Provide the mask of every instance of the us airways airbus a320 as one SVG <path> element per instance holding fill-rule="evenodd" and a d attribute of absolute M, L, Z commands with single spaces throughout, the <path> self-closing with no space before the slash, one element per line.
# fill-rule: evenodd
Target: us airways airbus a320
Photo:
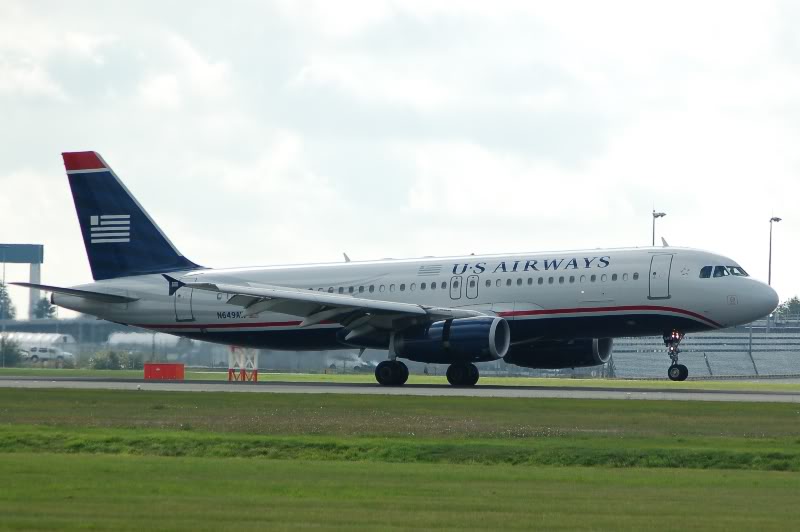
<path fill-rule="evenodd" d="M 231 345 L 289 350 L 378 349 L 387 351 L 387 359 L 378 365 L 374 374 L 381 385 L 403 385 L 409 370 L 400 359 L 448 365 L 447 378 L 452 385 L 473 386 L 480 378 L 475 362 L 496 360 L 531 368 L 569 368 L 600 365 L 609 360 L 614 337 L 662 335 L 670 361 L 668 378 L 686 380 L 689 370 L 679 362 L 680 343 L 685 333 L 705 331 L 747 323 L 773 312 L 779 301 L 773 288 L 750 277 L 734 259 L 706 251 L 670 247 L 526 253 L 230 269 L 203 267 L 183 257 L 97 152 L 74 152 L 62 154 L 94 282 L 69 288 L 15 283 L 51 291 L 53 304 L 108 320 L 195 339 Z"/>

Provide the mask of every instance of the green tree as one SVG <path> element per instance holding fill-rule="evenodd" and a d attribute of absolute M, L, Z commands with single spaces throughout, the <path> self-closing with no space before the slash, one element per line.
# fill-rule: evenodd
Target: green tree
<path fill-rule="evenodd" d="M 794 318 L 800 317 L 800 298 L 796 296 L 788 299 L 779 305 L 775 312 L 776 315 L 783 318 L 796 317 Z"/>
<path fill-rule="evenodd" d="M 36 304 L 33 311 L 33 314 L 36 319 L 53 318 L 56 311 L 56 307 L 50 303 L 50 301 L 46 298 L 41 298 Z"/>
<path fill-rule="evenodd" d="M 0 363 L 4 367 L 10 367 L 18 365 L 21 359 L 21 355 L 18 344 L 12 340 L 7 339 L 7 336 L 0 336 Z"/>
<path fill-rule="evenodd" d="M 0 319 L 14 319 L 16 316 L 16 310 L 10 297 L 7 290 L 6 285 L 2 282 L 0 282 Z"/>

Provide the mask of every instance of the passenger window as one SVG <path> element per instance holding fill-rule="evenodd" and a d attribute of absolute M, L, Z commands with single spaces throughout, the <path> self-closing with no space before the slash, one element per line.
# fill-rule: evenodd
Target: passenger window
<path fill-rule="evenodd" d="M 338 291 L 339 294 L 343 294 L 344 292 L 344 287 L 340 287 L 339 286 Z"/>
<path fill-rule="evenodd" d="M 612 273 L 612 277 L 611 280 L 613 281 L 617 281 L 618 277 L 618 276 L 615 272 L 613 275 Z"/>
<path fill-rule="evenodd" d="M 487 279 L 485 284 L 487 288 L 491 286 L 491 280 L 489 280 Z"/>
<path fill-rule="evenodd" d="M 502 283 L 502 280 L 501 279 L 497 279 L 496 281 L 496 285 L 497 287 L 501 287 Z"/>
<path fill-rule="evenodd" d="M 446 282 L 442 282 L 441 285 L 441 289 L 443 290 L 447 288 L 447 284 Z"/>
<path fill-rule="evenodd" d="M 511 286 L 512 282 L 511 278 L 507 279 L 506 284 L 507 286 Z"/>
<path fill-rule="evenodd" d="M 700 278 L 710 278 L 712 271 L 712 266 L 704 266 L 700 271 Z"/>
<path fill-rule="evenodd" d="M 714 278 L 727 276 L 730 274 L 724 266 L 715 266 L 713 276 Z"/>
<path fill-rule="evenodd" d="M 328 290 L 329 293 L 333 293 L 334 292 L 334 288 L 333 287 L 329 287 Z"/>
<path fill-rule="evenodd" d="M 420 288 L 421 290 L 425 290 L 426 288 L 426 283 L 422 282 L 424 283 L 421 283 Z"/>
<path fill-rule="evenodd" d="M 430 288 L 433 290 L 435 290 L 437 286 L 436 287 L 436 282 L 432 282 Z"/>
<path fill-rule="evenodd" d="M 369 291 L 370 293 L 374 293 L 375 287 L 374 285 L 370 285 L 369 287 Z"/>
<path fill-rule="evenodd" d="M 540 277 L 538 279 L 538 284 L 541 285 L 543 284 L 543 279 L 544 278 Z"/>
<path fill-rule="evenodd" d="M 364 286 L 359 286 L 359 293 L 363 293 L 364 291 Z"/>
<path fill-rule="evenodd" d="M 476 283 L 474 279 L 471 279 L 469 282 L 469 286 L 470 288 L 474 288 L 476 285 Z"/>
<path fill-rule="evenodd" d="M 596 277 L 598 277 L 594 274 L 592 274 L 590 278 L 591 283 L 596 281 Z"/>
<path fill-rule="evenodd" d="M 586 277 L 585 275 L 581 275 L 580 278 L 580 283 L 585 283 L 586 281 Z"/>
<path fill-rule="evenodd" d="M 533 284 L 533 278 L 531 277 L 529 277 L 527 283 L 529 286 Z"/>
<path fill-rule="evenodd" d="M 405 284 L 400 284 L 400 291 L 405 291 Z"/>
<path fill-rule="evenodd" d="M 415 291 L 416 289 L 416 285 L 415 283 L 411 283 L 410 288 L 409 286 L 410 291 Z M 454 284 L 457 286 L 457 283 Z"/>
<path fill-rule="evenodd" d="M 637 280 L 639 279 L 639 275 L 638 273 L 634 273 L 633 276 L 633 280 Z"/>
<path fill-rule="evenodd" d="M 622 278 L 624 282 L 628 280 L 628 274 L 626 273 L 624 273 Z"/>
<path fill-rule="evenodd" d="M 564 283 L 564 279 L 566 279 L 562 276 L 560 276 L 559 279 L 559 284 L 563 284 Z"/>
<path fill-rule="evenodd" d="M 601 282 L 606 282 L 607 280 L 607 276 L 606 274 L 602 274 L 601 278 Z"/>
<path fill-rule="evenodd" d="M 569 280 L 570 283 L 574 283 L 575 281 L 575 276 L 571 276 L 570 275 Z"/>
<path fill-rule="evenodd" d="M 395 290 L 395 284 L 390 284 L 389 290 L 391 291 L 389 292 L 394 292 Z"/>
<path fill-rule="evenodd" d="M 380 292 L 384 292 L 385 290 L 385 285 L 380 285 L 379 290 Z"/>
<path fill-rule="evenodd" d="M 354 293 L 354 287 L 352 286 L 351 285 L 348 289 L 348 291 L 350 294 Z"/>
<path fill-rule="evenodd" d="M 548 284 L 553 284 L 554 280 L 554 278 L 553 277 L 549 277 L 548 280 Z"/>

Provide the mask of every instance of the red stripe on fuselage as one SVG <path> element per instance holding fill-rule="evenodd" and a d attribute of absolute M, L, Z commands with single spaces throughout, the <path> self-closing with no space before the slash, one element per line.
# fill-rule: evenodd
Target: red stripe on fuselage
<path fill-rule="evenodd" d="M 91 151 L 87 152 L 68 152 L 62 153 L 64 164 L 67 171 L 103 169 L 106 168 L 105 164 L 101 161 L 95 152 Z"/>
<path fill-rule="evenodd" d="M 722 328 L 722 325 L 697 313 L 683 309 L 672 307 L 642 305 L 640 306 L 598 307 L 589 307 L 512 311 L 497 313 L 502 317 L 549 316 L 568 314 L 592 313 L 607 312 L 605 313 L 638 311 L 663 312 L 668 312 L 686 315 L 717 328 Z M 241 322 L 237 323 L 204 324 L 186 323 L 160 324 L 133 324 L 140 327 L 154 329 L 216 329 L 249 328 L 293 327 L 300 325 L 302 321 L 295 321 L 246 323 Z M 325 321 L 320 324 L 328 325 L 333 323 Z"/>

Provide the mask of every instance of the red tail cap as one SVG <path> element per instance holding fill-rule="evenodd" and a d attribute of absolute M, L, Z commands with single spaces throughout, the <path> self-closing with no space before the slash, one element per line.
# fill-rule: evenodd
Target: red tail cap
<path fill-rule="evenodd" d="M 102 161 L 96 152 L 90 151 L 85 152 L 68 152 L 62 153 L 64 164 L 67 171 L 84 170 L 105 169 L 106 165 Z"/>

